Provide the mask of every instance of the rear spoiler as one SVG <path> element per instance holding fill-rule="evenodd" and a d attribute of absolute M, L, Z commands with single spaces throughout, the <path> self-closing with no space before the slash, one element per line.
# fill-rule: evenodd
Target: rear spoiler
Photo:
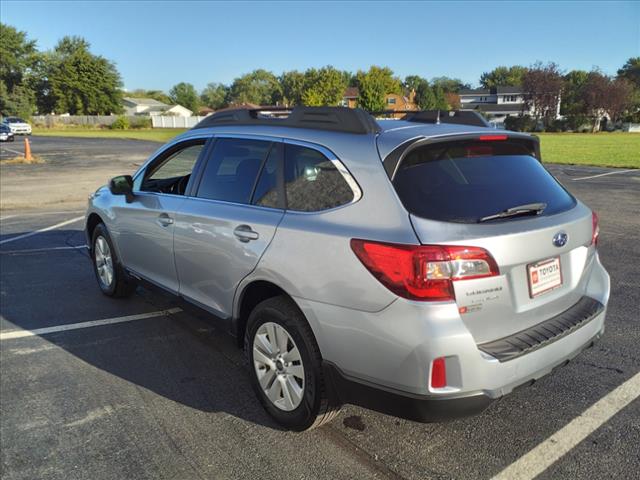
<path fill-rule="evenodd" d="M 388 176 L 392 181 L 403 158 L 411 151 L 421 146 L 457 141 L 506 141 L 510 140 L 527 144 L 532 156 L 542 163 L 539 139 L 537 136 L 516 132 L 494 131 L 481 131 L 474 133 L 467 133 L 459 135 L 453 135 L 429 138 L 420 137 L 409 140 L 401 144 L 389 153 L 383 160 L 383 165 Z"/>

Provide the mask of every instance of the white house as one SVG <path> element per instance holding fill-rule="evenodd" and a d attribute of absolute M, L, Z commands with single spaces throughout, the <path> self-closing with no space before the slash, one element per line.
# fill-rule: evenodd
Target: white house
<path fill-rule="evenodd" d="M 521 87 L 517 86 L 500 86 L 490 89 L 477 89 L 461 90 L 459 93 L 461 105 L 461 109 L 478 111 L 487 115 L 491 121 L 498 125 L 502 125 L 508 116 L 529 115 L 534 115 L 534 111 L 526 106 L 525 101 L 525 93 Z M 559 100 L 556 113 L 556 118 L 559 118 L 560 106 Z"/>
<path fill-rule="evenodd" d="M 192 111 L 180 105 L 169 105 L 153 99 L 143 98 L 137 98 L 125 97 L 123 100 L 123 105 L 126 115 L 148 115 L 152 116 L 161 115 L 170 115 L 184 117 L 191 117 L 193 113 Z"/>

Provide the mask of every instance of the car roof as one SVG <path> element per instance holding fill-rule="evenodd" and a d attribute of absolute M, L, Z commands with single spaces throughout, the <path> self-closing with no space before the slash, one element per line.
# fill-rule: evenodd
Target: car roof
<path fill-rule="evenodd" d="M 218 124 L 214 118 L 203 121 L 194 128 L 176 138 L 175 141 L 196 137 L 208 136 L 216 134 L 249 135 L 290 139 L 324 146 L 339 156 L 339 150 L 351 149 L 361 142 L 375 142 L 381 159 L 383 159 L 398 146 L 412 139 L 446 137 L 461 135 L 488 134 L 507 134 L 511 136 L 524 136 L 526 135 L 496 129 L 488 126 L 480 126 L 483 122 L 475 119 L 476 124 L 460 123 L 449 123 L 444 118 L 440 123 L 440 113 L 436 118 L 416 120 L 403 120 L 375 119 L 367 115 L 368 120 L 364 124 L 364 132 L 355 133 L 352 127 L 361 121 L 362 111 L 356 112 L 349 109 L 330 107 L 306 110 L 304 106 L 301 111 L 319 112 L 330 115 L 335 111 L 345 116 L 345 131 L 341 131 L 340 127 L 329 129 L 324 126 L 317 128 L 306 127 L 311 123 L 281 122 L 271 122 L 267 119 L 251 118 L 244 112 L 236 110 L 228 113 L 237 116 L 232 118 L 228 115 L 221 118 L 222 123 Z M 349 118 L 349 116 L 357 113 L 359 117 Z M 426 114 L 434 112 L 418 112 Z"/>

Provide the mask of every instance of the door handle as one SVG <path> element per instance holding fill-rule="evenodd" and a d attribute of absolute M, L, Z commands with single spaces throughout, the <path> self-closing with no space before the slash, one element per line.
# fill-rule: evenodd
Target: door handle
<path fill-rule="evenodd" d="M 259 236 L 258 232 L 254 231 L 249 225 L 239 225 L 234 231 L 234 235 L 242 242 L 248 242 L 252 240 L 258 240 Z"/>
<path fill-rule="evenodd" d="M 166 227 L 173 224 L 174 223 L 174 219 L 164 212 L 163 214 L 159 215 L 157 221 L 161 226 Z"/>

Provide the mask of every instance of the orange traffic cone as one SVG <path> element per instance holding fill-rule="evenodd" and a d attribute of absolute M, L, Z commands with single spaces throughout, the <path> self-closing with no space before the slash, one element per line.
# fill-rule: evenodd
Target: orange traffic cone
<path fill-rule="evenodd" d="M 29 139 L 27 138 L 25 138 L 25 151 L 24 156 L 26 161 L 32 161 L 31 149 L 30 146 Z"/>

